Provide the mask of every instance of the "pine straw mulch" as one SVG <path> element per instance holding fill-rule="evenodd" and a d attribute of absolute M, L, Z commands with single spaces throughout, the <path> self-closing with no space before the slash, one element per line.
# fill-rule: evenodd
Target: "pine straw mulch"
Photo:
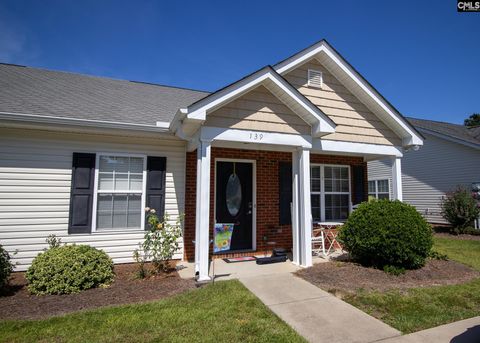
<path fill-rule="evenodd" d="M 12 274 L 9 288 L 0 295 L 0 319 L 37 319 L 66 314 L 71 312 L 107 306 L 145 302 L 171 296 L 195 288 L 195 283 L 193 279 L 189 280 L 181 279 L 176 271 L 144 279 L 136 279 L 134 275 L 137 267 L 135 264 L 115 265 L 116 279 L 108 288 L 97 288 L 86 290 L 77 294 L 36 296 L 29 293 L 26 287 L 26 281 L 23 273 L 19 272 Z"/>
<path fill-rule="evenodd" d="M 398 276 L 388 274 L 381 270 L 363 266 L 353 262 L 345 261 L 347 262 L 334 261 L 323 263 L 319 263 L 309 268 L 298 271 L 296 275 L 323 289 L 333 293 L 340 297 L 345 293 L 353 293 L 361 289 L 367 290 L 384 291 L 395 289 L 404 290 L 411 288 L 445 285 L 461 284 L 480 277 L 480 273 L 469 267 L 455 261 L 435 260 L 427 260 L 426 265 L 420 269 L 407 271 L 403 274 Z"/>

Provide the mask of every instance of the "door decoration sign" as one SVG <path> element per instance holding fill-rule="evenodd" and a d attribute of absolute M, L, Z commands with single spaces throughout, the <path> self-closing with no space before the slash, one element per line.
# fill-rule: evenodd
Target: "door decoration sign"
<path fill-rule="evenodd" d="M 216 223 L 214 227 L 214 253 L 230 250 L 232 234 L 233 234 L 234 224 L 222 223 Z"/>

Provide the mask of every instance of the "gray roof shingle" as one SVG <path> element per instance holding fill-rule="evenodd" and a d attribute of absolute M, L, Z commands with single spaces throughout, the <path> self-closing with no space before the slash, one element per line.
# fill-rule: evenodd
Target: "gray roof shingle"
<path fill-rule="evenodd" d="M 480 127 L 469 128 L 465 126 L 456 124 L 436 121 L 420 119 L 412 118 L 408 118 L 411 124 L 413 124 L 416 128 L 429 130 L 437 133 L 449 136 L 453 138 L 459 139 L 469 143 L 480 145 Z"/>
<path fill-rule="evenodd" d="M 179 108 L 185 107 L 209 94 L 205 92 L 173 87 L 91 76 L 5 64 L 0 64 L 0 112 L 42 115 L 69 118 L 140 124 L 155 125 L 157 121 L 170 122 Z"/>

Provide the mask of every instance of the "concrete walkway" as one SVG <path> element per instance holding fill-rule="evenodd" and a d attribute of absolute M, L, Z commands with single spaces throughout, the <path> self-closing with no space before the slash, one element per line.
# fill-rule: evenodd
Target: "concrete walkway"
<path fill-rule="evenodd" d="M 254 262 L 246 262 L 229 264 L 221 260 L 215 260 L 215 266 L 211 265 L 210 270 L 212 275 L 215 268 L 216 280 L 238 279 L 252 292 L 275 313 L 304 337 L 311 342 L 319 342 L 338 343 L 342 342 L 391 343 L 480 343 L 480 317 L 473 318 L 433 328 L 402 336 L 400 332 L 302 279 L 291 274 L 301 268 L 289 262 L 269 265 L 258 265 Z M 184 278 L 192 278 L 194 273 L 194 267 L 192 263 L 183 262 L 179 271 L 180 276 Z M 314 263 L 323 263 L 329 260 L 322 258 L 314 258 Z"/>
<path fill-rule="evenodd" d="M 406 335 L 380 341 L 382 343 L 480 343 L 480 316 L 440 326 Z"/>
<path fill-rule="evenodd" d="M 279 273 L 260 276 L 241 277 L 240 281 L 276 314 L 295 329 L 301 335 L 311 342 L 347 343 L 373 342 L 389 338 L 400 336 L 400 332 L 361 311 L 302 279 L 297 277 L 290 273 Z"/>

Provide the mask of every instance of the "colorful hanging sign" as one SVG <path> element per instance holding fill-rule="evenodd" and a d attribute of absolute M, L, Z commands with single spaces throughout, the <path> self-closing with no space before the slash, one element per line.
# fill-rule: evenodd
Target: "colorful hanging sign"
<path fill-rule="evenodd" d="M 234 224 L 218 223 L 214 225 L 214 253 L 230 250 L 231 240 L 234 228 Z"/>

